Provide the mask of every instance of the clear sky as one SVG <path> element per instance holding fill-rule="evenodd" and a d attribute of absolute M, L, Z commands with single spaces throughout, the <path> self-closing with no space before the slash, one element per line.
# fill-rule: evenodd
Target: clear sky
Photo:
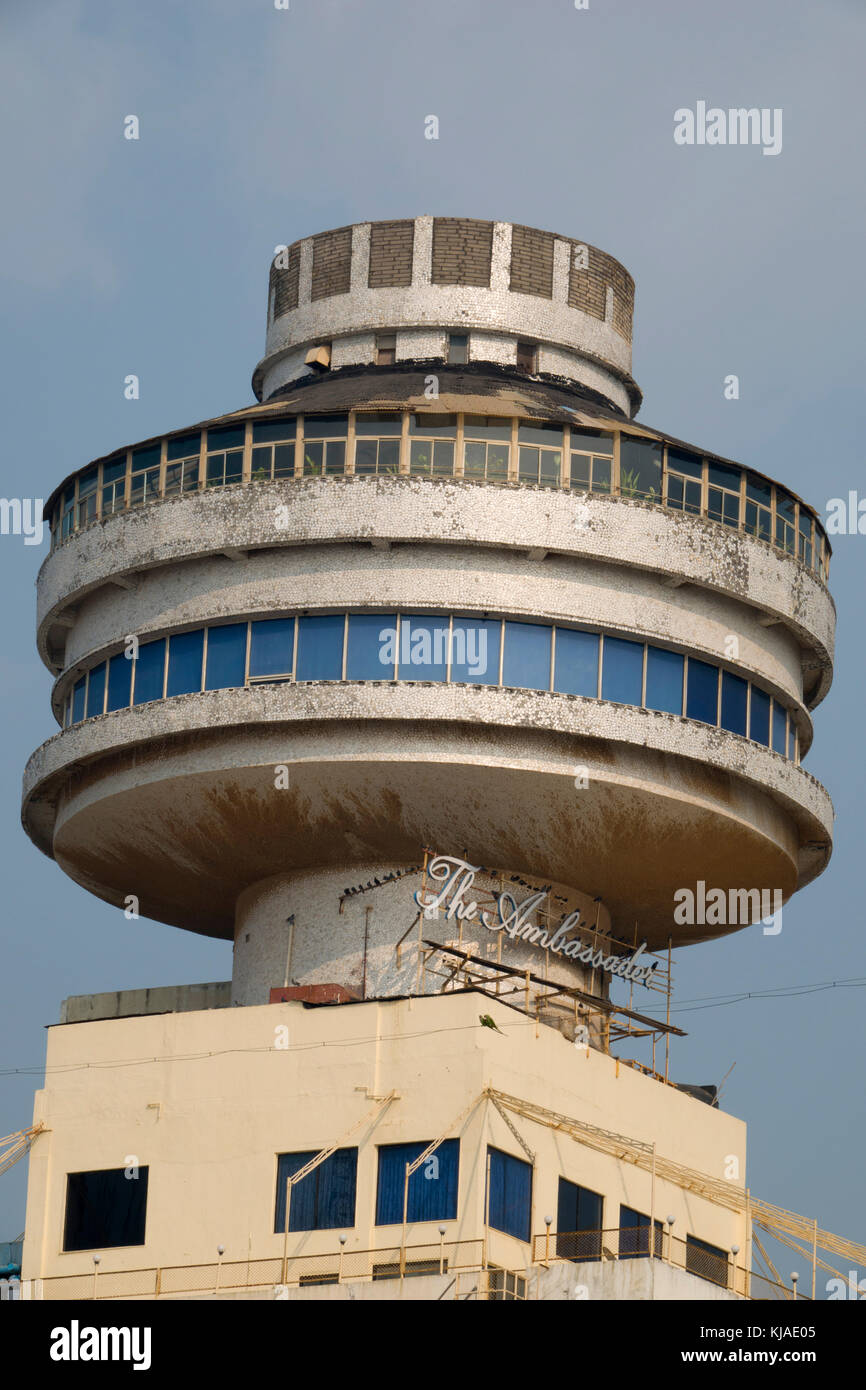
<path fill-rule="evenodd" d="M 46 496 L 66 473 L 114 447 L 251 403 L 250 373 L 264 346 L 268 263 L 277 244 L 359 220 L 435 214 L 511 220 L 581 238 L 619 257 L 637 280 L 634 374 L 646 396 L 640 419 L 781 479 L 819 508 L 866 485 L 862 461 L 864 13 L 862 0 L 728 0 L 593 0 L 581 11 L 569 0 L 294 0 L 282 11 L 270 0 L 58 0 L 0 7 L 0 97 L 4 208 L 0 226 L 4 497 Z M 861 890 L 864 766 L 862 714 L 864 536 L 835 537 L 831 584 L 839 615 L 836 684 L 815 716 L 816 738 L 806 766 L 831 791 L 838 816 L 831 867 L 786 908 L 779 936 L 750 927 L 717 944 L 686 948 L 676 956 L 677 1021 L 690 1035 L 673 1046 L 675 1079 L 717 1083 L 733 1064 L 722 1103 L 749 1124 L 749 1183 L 755 1193 L 862 1241 L 863 989 L 858 985 L 724 1004 L 708 998 L 865 977 Z M 3 617 L 0 987 L 0 1134 L 27 1126 L 44 1056 L 44 1031 L 67 994 L 230 978 L 230 946 L 143 920 L 134 923 L 78 888 L 31 845 L 19 826 L 19 779 L 28 754 L 56 730 L 49 708 L 50 679 L 34 651 L 35 578 L 45 550 L 0 535 Z M 674 111 L 697 105 L 783 109 L 782 150 L 674 144 Z M 24 1228 L 25 1163 L 0 1178 L 0 1241 Z M 126 374 L 140 376 L 140 400 L 123 399 Z M 140 140 L 122 138 L 126 115 L 140 117 Z M 724 377 L 739 376 L 740 399 L 724 399 Z M 439 140 L 424 139 L 425 116 L 439 116 Z"/>

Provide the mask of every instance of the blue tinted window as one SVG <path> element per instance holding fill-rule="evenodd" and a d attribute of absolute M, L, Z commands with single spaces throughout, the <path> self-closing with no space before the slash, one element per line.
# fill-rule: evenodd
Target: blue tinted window
<path fill-rule="evenodd" d="M 411 1174 L 408 1185 L 407 1222 L 456 1220 L 457 1212 L 459 1156 L 459 1140 L 450 1139 L 442 1142 L 429 1159 Z M 412 1163 L 428 1146 L 428 1141 L 383 1146 L 379 1148 L 376 1212 L 376 1225 L 402 1224 L 406 1165 Z"/>
<path fill-rule="evenodd" d="M 320 416 L 316 417 L 306 416 L 304 423 L 304 439 L 332 438 L 346 435 L 348 430 L 348 416 Z"/>
<path fill-rule="evenodd" d="M 166 644 L 163 638 L 140 646 L 135 667 L 134 703 L 138 704 L 163 698 L 163 691 L 165 651 Z"/>
<path fill-rule="evenodd" d="M 496 620 L 478 620 L 455 618 L 452 625 L 451 680 L 455 682 L 464 682 L 488 685 L 499 683 L 499 671 L 501 624 Z"/>
<path fill-rule="evenodd" d="M 550 690 L 551 627 L 524 623 L 506 622 L 502 683 L 506 686 Z"/>
<path fill-rule="evenodd" d="M 200 691 L 202 683 L 202 668 L 204 637 L 203 630 L 174 635 L 170 638 L 166 692 L 167 696 L 171 696 Z"/>
<path fill-rule="evenodd" d="M 263 444 L 291 440 L 296 437 L 296 417 L 291 417 L 272 421 L 259 422 L 253 424 L 253 444 Z"/>
<path fill-rule="evenodd" d="M 449 625 L 448 620 L 419 615 L 402 615 L 400 623 L 399 663 L 399 677 L 404 680 L 426 680 L 445 681 L 447 672 Z"/>
<path fill-rule="evenodd" d="M 680 654 L 649 646 L 647 653 L 646 705 L 649 709 L 668 712 L 679 715 L 682 713 L 683 698 L 683 679 L 684 659 Z"/>
<path fill-rule="evenodd" d="M 71 719 L 73 723 L 77 722 L 84 718 L 86 677 L 83 677 L 73 685 L 72 704 L 72 712 Z"/>
<path fill-rule="evenodd" d="M 200 434 L 198 432 L 167 440 L 167 457 L 168 461 L 185 458 L 198 454 L 200 450 Z"/>
<path fill-rule="evenodd" d="M 746 735 L 747 681 L 728 672 L 722 672 L 721 727 L 741 735 Z"/>
<path fill-rule="evenodd" d="M 530 1230 L 532 1170 L 530 1164 L 489 1146 L 488 1153 L 490 1159 L 489 1182 L 489 1226 L 526 1241 L 530 1239 Z"/>
<path fill-rule="evenodd" d="M 396 654 L 396 614 L 357 614 L 349 616 L 346 679 L 363 680 L 389 680 L 394 678 Z"/>
<path fill-rule="evenodd" d="M 786 711 L 778 702 L 774 702 L 772 722 L 772 745 L 774 750 L 784 756 L 786 752 Z"/>
<path fill-rule="evenodd" d="M 623 639 L 605 637 L 603 648 L 602 669 L 602 698 L 625 704 L 640 705 L 642 692 L 643 645 Z"/>
<path fill-rule="evenodd" d="M 110 659 L 108 665 L 108 691 L 107 710 L 109 711 L 128 706 L 130 701 L 133 662 L 121 652 Z"/>
<path fill-rule="evenodd" d="M 207 667 L 205 689 L 210 690 L 243 686 L 245 678 L 247 623 L 241 623 L 208 628 Z"/>
<path fill-rule="evenodd" d="M 554 689 L 560 692 L 596 697 L 598 692 L 598 661 L 599 639 L 597 635 L 564 628 L 557 628 L 556 635 Z"/>
<path fill-rule="evenodd" d="M 342 674 L 344 615 L 327 615 L 314 617 L 303 617 L 298 619 L 298 646 L 296 679 L 300 681 L 309 680 L 341 680 Z"/>
<path fill-rule="evenodd" d="M 88 684 L 86 713 L 88 718 L 97 715 L 102 714 L 105 694 L 106 663 L 102 663 L 90 671 Z"/>
<path fill-rule="evenodd" d="M 293 1187 L 291 1191 L 289 1229 L 295 1231 L 342 1228 L 351 1229 L 355 1223 L 357 1148 L 338 1149 Z M 286 1200 L 288 1180 L 316 1156 L 316 1150 L 298 1153 L 279 1155 L 274 1231 L 284 1233 L 286 1224 Z"/>
<path fill-rule="evenodd" d="M 254 621 L 251 625 L 250 664 L 250 677 L 277 674 L 290 674 L 292 669 L 294 638 L 294 618 Z"/>
<path fill-rule="evenodd" d="M 242 449 L 244 444 L 245 427 L 241 425 L 210 429 L 207 433 L 207 452 L 213 452 L 234 449 Z"/>
<path fill-rule="evenodd" d="M 718 723 L 718 669 L 706 663 L 690 657 L 688 662 L 687 685 L 687 717 L 714 725 Z"/>
<path fill-rule="evenodd" d="M 788 725 L 788 758 L 793 761 L 796 759 L 796 726 L 793 718 L 789 716 Z"/>
<path fill-rule="evenodd" d="M 752 685 L 750 707 L 750 738 L 764 745 L 769 747 L 770 735 L 770 697 Z"/>

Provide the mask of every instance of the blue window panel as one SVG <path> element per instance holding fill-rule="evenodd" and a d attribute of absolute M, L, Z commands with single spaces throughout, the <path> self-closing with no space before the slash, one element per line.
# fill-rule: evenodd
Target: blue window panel
<path fill-rule="evenodd" d="M 67 1179 L 63 1247 L 64 1251 L 93 1250 L 145 1244 L 145 1235 L 149 1168 L 138 1167 L 136 1180 L 130 1180 L 125 1169 L 69 1173 Z"/>
<path fill-rule="evenodd" d="M 681 715 L 683 704 L 683 682 L 684 658 L 679 654 L 655 647 L 648 647 L 647 656 L 646 697 L 646 708 Z"/>
<path fill-rule="evenodd" d="M 746 720 L 748 684 L 745 680 L 728 672 L 722 672 L 721 726 L 729 731 L 746 736 Z"/>
<path fill-rule="evenodd" d="M 244 445 L 245 429 L 244 425 L 208 429 L 207 435 L 207 449 L 208 453 L 233 449 L 242 449 Z"/>
<path fill-rule="evenodd" d="M 164 668 L 166 643 L 164 638 L 140 646 L 135 666 L 134 703 L 138 704 L 163 698 Z"/>
<path fill-rule="evenodd" d="M 294 1232 L 340 1228 L 351 1229 L 355 1223 L 357 1148 L 339 1149 L 292 1188 L 290 1207 L 289 1229 Z M 285 1232 L 287 1181 L 317 1155 L 315 1151 L 279 1155 L 274 1232 Z"/>
<path fill-rule="evenodd" d="M 298 644 L 296 677 L 297 681 L 318 680 L 340 680 L 342 676 L 344 621 L 343 614 L 298 618 Z"/>
<path fill-rule="evenodd" d="M 501 623 L 496 620 L 478 620 L 455 618 L 452 625 L 451 681 L 492 685 L 498 684 L 499 678 Z"/>
<path fill-rule="evenodd" d="M 85 708 L 85 694 L 86 678 L 82 677 L 73 687 L 72 700 L 72 707 L 71 722 L 76 723 L 84 718 Z"/>
<path fill-rule="evenodd" d="M 86 711 L 87 718 L 102 714 L 105 694 L 106 664 L 102 663 L 89 672 Z"/>
<path fill-rule="evenodd" d="M 410 1176 L 408 1187 L 407 1222 L 452 1220 L 457 1218 L 459 1163 L 459 1140 L 451 1139 L 442 1142 L 432 1155 Z M 406 1164 L 412 1164 L 428 1146 L 429 1141 L 379 1146 L 376 1216 L 376 1225 L 402 1224 Z"/>
<path fill-rule="evenodd" d="M 550 690 L 551 641 L 552 629 L 548 626 L 523 623 L 506 622 L 503 664 L 503 685 L 531 689 Z"/>
<path fill-rule="evenodd" d="M 110 711 L 129 706 L 130 702 L 133 661 L 122 652 L 110 658 L 108 665 L 108 689 L 107 710 Z"/>
<path fill-rule="evenodd" d="M 202 674 L 204 639 L 204 630 L 199 630 L 172 636 L 169 643 L 168 669 L 166 691 L 167 697 L 200 691 L 202 687 Z"/>
<path fill-rule="evenodd" d="M 714 725 L 718 723 L 718 688 L 719 672 L 717 668 L 699 660 L 689 657 L 687 680 L 687 701 L 686 712 L 688 717 Z"/>
<path fill-rule="evenodd" d="M 449 624 L 447 619 L 432 618 L 428 616 L 405 614 L 400 617 L 399 669 L 399 679 L 441 681 L 446 680 L 449 636 Z"/>
<path fill-rule="evenodd" d="M 619 1251 L 620 1258 L 648 1257 L 650 1253 L 650 1217 L 621 1204 L 620 1209 Z M 658 1258 L 662 1258 L 663 1224 L 657 1218 L 654 1223 L 655 1228 L 654 1255 Z"/>
<path fill-rule="evenodd" d="M 283 419 L 254 423 L 253 428 L 253 444 L 268 444 L 296 439 L 296 417 L 289 417 Z"/>
<path fill-rule="evenodd" d="M 770 697 L 753 685 L 751 690 L 750 713 L 750 738 L 768 747 L 770 742 Z"/>
<path fill-rule="evenodd" d="M 602 663 L 602 699 L 630 705 L 640 705 L 642 697 L 643 645 L 623 639 L 606 637 L 604 641 Z"/>
<path fill-rule="evenodd" d="M 565 628 L 557 628 L 556 637 L 554 689 L 558 692 L 596 697 L 598 692 L 598 667 L 599 639 L 597 635 Z"/>
<path fill-rule="evenodd" d="M 490 1226 L 524 1241 L 530 1240 L 532 1169 L 528 1163 L 493 1147 L 487 1147 L 490 1160 L 489 1179 L 489 1222 Z"/>
<path fill-rule="evenodd" d="M 250 677 L 290 674 L 292 670 L 294 639 L 294 618 L 255 621 L 251 625 L 250 663 Z"/>
<path fill-rule="evenodd" d="M 796 758 L 796 726 L 793 718 L 789 716 L 788 725 L 788 758 L 794 762 Z"/>
<path fill-rule="evenodd" d="M 240 623 L 208 628 L 207 667 L 205 689 L 210 690 L 243 686 L 245 677 L 247 634 L 247 623 Z"/>
<path fill-rule="evenodd" d="M 349 616 L 346 676 L 348 680 L 390 680 L 395 678 L 397 615 L 393 614 L 355 614 Z"/>
<path fill-rule="evenodd" d="M 601 1195 L 579 1186 L 560 1177 L 558 1188 L 556 1252 L 558 1256 L 576 1261 L 600 1259 L 602 1252 L 602 1227 L 603 1199 Z"/>
<path fill-rule="evenodd" d="M 778 702 L 774 702 L 772 724 L 772 749 L 784 756 L 786 755 L 786 711 Z"/>

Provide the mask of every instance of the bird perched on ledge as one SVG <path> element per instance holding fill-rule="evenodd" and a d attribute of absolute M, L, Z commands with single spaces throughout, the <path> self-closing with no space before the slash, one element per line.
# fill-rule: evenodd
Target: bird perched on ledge
<path fill-rule="evenodd" d="M 482 1026 L 492 1029 L 504 1035 L 490 1015 L 484 1014 L 479 1016 L 479 1020 Z"/>

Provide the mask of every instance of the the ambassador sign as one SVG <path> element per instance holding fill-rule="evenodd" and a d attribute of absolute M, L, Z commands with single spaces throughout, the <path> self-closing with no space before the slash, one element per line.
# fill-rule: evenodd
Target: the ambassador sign
<path fill-rule="evenodd" d="M 439 888 L 420 889 L 413 895 L 417 906 L 430 918 L 443 908 L 446 920 L 477 921 L 492 933 L 503 932 L 513 940 L 520 940 L 636 983 L 647 984 L 658 964 L 644 957 L 645 942 L 630 956 L 609 954 L 572 933 L 580 928 L 581 914 L 579 909 L 565 916 L 553 932 L 548 932 L 533 920 L 533 915 L 548 900 L 547 892 L 534 893 L 518 904 L 508 890 L 494 895 L 494 909 L 483 908 L 470 894 L 479 867 L 452 856 L 436 856 L 428 866 L 428 875 Z"/>

